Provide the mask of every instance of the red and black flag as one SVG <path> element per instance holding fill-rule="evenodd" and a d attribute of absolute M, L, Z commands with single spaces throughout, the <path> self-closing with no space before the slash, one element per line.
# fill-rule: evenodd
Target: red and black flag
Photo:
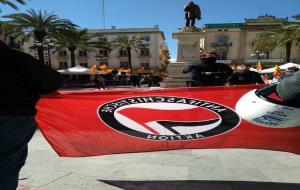
<path fill-rule="evenodd" d="M 277 150 L 296 153 L 300 154 L 300 129 L 299 119 L 292 122 L 286 112 L 293 113 L 293 108 L 281 106 L 279 110 L 265 109 L 262 115 L 251 114 L 257 109 L 263 109 L 259 106 L 250 107 L 253 101 L 244 94 L 251 94 L 257 86 L 214 87 L 165 89 L 133 89 L 80 92 L 62 92 L 43 97 L 38 104 L 38 110 L 37 121 L 42 132 L 46 138 L 59 155 L 71 157 L 99 155 L 123 153 L 181 149 L 192 149 L 207 148 L 211 149 L 222 148 L 243 148 Z M 245 104 L 241 102 L 246 99 Z"/>

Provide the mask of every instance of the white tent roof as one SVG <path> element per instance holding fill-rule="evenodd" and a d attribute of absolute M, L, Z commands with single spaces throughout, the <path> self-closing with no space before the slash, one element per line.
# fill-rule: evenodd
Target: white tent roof
<path fill-rule="evenodd" d="M 66 69 L 58 70 L 57 71 L 63 74 L 89 74 L 89 69 L 85 67 L 78 65 L 77 66 L 70 68 Z"/>
<path fill-rule="evenodd" d="M 287 63 L 285 64 L 280 66 L 281 71 L 282 70 L 285 70 L 292 67 L 295 67 L 300 69 L 300 65 L 298 64 L 293 63 L 289 62 L 291 63 Z M 265 69 L 260 72 L 261 74 L 268 73 L 273 73 L 275 71 L 275 67 L 267 69 Z"/>

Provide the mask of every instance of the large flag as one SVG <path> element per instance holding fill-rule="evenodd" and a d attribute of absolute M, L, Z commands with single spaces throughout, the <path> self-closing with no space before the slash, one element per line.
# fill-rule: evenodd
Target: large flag
<path fill-rule="evenodd" d="M 243 148 L 277 150 L 291 152 L 300 154 L 300 120 L 290 120 L 289 113 L 296 118 L 293 108 L 289 107 L 271 111 L 258 101 L 243 95 L 251 94 L 254 88 L 262 87 L 255 85 L 249 86 L 245 86 L 159 89 L 132 89 L 80 92 L 70 92 L 62 91 L 56 94 L 45 96 L 39 101 L 38 106 L 37 122 L 44 136 L 60 156 L 74 157 L 123 153 L 181 149 L 220 148 Z M 265 111 L 265 115 L 259 116 L 252 115 L 249 121 L 245 115 L 245 120 L 240 117 L 236 110 L 238 106 L 246 114 L 255 111 Z M 254 106 L 249 105 L 250 101 Z"/>

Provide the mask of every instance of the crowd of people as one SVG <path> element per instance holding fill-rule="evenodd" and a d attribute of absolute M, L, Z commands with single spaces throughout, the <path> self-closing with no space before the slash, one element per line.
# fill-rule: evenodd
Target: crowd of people
<path fill-rule="evenodd" d="M 214 51 L 209 53 L 202 53 L 200 56 L 200 60 L 199 62 L 188 67 L 183 70 L 183 73 L 191 73 L 191 79 L 193 80 L 187 82 L 187 86 L 211 86 L 234 85 L 257 84 L 267 84 L 276 83 L 286 77 L 292 76 L 296 72 L 300 69 L 294 67 L 288 68 L 285 72 L 280 74 L 281 75 L 265 74 L 262 75 L 258 72 L 251 70 L 251 64 L 244 64 L 240 65 L 238 70 L 234 71 L 232 68 L 225 64 L 221 63 L 216 63 L 217 55 Z"/>
<path fill-rule="evenodd" d="M 276 83 L 286 77 L 291 75 L 299 70 L 298 68 L 294 67 L 289 68 L 283 73 L 279 75 L 267 74 L 261 74 L 258 72 L 251 70 L 251 64 L 243 64 L 238 66 L 238 69 L 234 70 L 226 64 L 216 62 L 217 56 L 215 52 L 201 53 L 199 62 L 188 67 L 183 70 L 183 73 L 191 73 L 191 80 L 187 80 L 187 86 L 211 86 L 234 85 L 257 84 L 269 84 Z M 95 74 L 92 81 L 99 90 L 107 89 L 106 86 L 127 86 L 131 85 L 133 87 L 159 87 L 161 83 L 167 75 L 165 72 L 150 70 L 145 71 L 144 67 L 129 69 L 120 68 L 118 69 L 110 69 L 110 72 L 103 72 L 103 66 L 99 66 L 100 69 L 96 68 L 95 64 Z M 85 79 L 91 82 L 89 77 Z M 106 65 L 105 69 L 107 69 Z"/>
<path fill-rule="evenodd" d="M 194 82 L 194 85 L 201 86 L 211 86 L 234 85 L 259 84 L 264 84 L 268 85 L 260 90 L 265 91 L 271 92 L 281 100 L 284 104 L 299 107 L 300 105 L 300 72 L 298 68 L 294 67 L 289 68 L 282 74 L 280 70 L 276 74 L 276 68 L 274 74 L 273 79 L 271 83 L 267 77 L 266 79 L 257 72 L 250 70 L 251 65 L 244 64 L 240 66 L 240 70 L 234 72 L 232 68 L 225 64 L 215 62 L 217 57 L 216 53 L 212 52 L 210 53 L 205 53 L 200 55 L 200 62 L 199 62 L 184 69 L 182 73 L 190 73 L 193 75 L 191 77 Z"/>
<path fill-rule="evenodd" d="M 108 85 L 114 86 L 121 85 L 130 85 L 133 87 L 143 87 L 141 86 L 148 87 L 158 87 L 160 86 L 159 82 L 163 81 L 163 77 L 160 72 L 156 72 L 152 70 L 148 71 L 150 72 L 145 73 L 143 69 L 141 71 L 140 67 L 139 69 L 133 69 L 129 72 L 112 72 L 104 74 L 100 72 L 96 73 L 94 80 L 96 86 L 99 90 L 106 89 L 107 84 Z"/>

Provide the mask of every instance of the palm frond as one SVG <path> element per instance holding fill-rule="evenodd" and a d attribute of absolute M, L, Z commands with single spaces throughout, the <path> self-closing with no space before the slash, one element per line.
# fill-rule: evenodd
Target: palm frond
<path fill-rule="evenodd" d="M 14 3 L 9 0 L 0 0 L 0 4 L 7 5 L 13 8 L 14 9 L 18 10 L 18 6 Z M 20 4 L 25 4 L 25 0 L 15 0 Z M 1 8 L 0 11 L 1 13 Z"/>

